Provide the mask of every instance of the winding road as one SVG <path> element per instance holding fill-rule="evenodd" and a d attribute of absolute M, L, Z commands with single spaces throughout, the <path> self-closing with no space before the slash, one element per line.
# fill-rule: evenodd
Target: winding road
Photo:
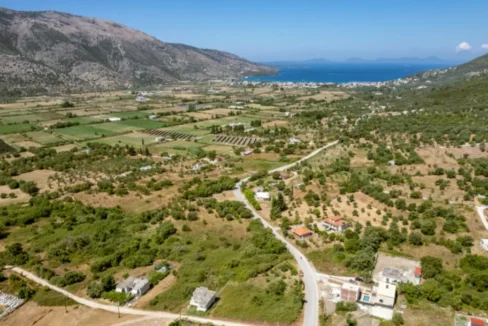
<path fill-rule="evenodd" d="M 246 178 L 239 181 L 236 185 L 234 192 L 236 199 L 244 203 L 253 213 L 255 217 L 260 219 L 264 226 L 271 229 L 276 238 L 284 243 L 297 262 L 303 273 L 303 277 L 305 285 L 305 295 L 304 316 L 303 326 L 314 326 L 318 325 L 319 307 L 319 289 L 318 289 L 316 272 L 314 268 L 310 263 L 304 254 L 303 254 L 286 240 L 275 228 L 254 209 L 246 199 L 241 190 L 241 185 L 249 180 Z M 339 143 L 339 141 L 337 140 L 317 149 L 308 155 L 293 163 L 270 171 L 267 173 L 281 172 L 291 168 L 309 159 L 322 151 Z"/>
<path fill-rule="evenodd" d="M 297 262 L 303 272 L 303 276 L 305 285 L 305 294 L 304 317 L 303 326 L 317 326 L 319 313 L 319 296 L 315 270 L 306 257 L 280 234 L 249 204 L 240 190 L 240 186 L 250 178 L 245 178 L 238 182 L 234 191 L 235 197 L 246 205 L 253 213 L 255 217 L 260 219 L 265 227 L 270 228 L 276 237 L 284 243 Z M 160 311 L 151 311 L 103 304 L 98 302 L 77 296 L 61 288 L 56 286 L 26 270 L 19 267 L 5 266 L 4 268 L 8 269 L 41 285 L 49 288 L 62 294 L 76 302 L 91 308 L 103 310 L 114 313 L 118 313 L 132 315 L 136 315 L 173 320 L 183 317 L 196 322 L 205 323 L 212 323 L 216 325 L 229 326 L 248 326 L 252 323 L 244 323 L 182 315 Z M 332 146 L 336 145 L 339 141 L 335 141 L 316 150 L 299 160 L 291 164 L 269 171 L 269 173 L 285 171 L 316 155 L 322 151 Z"/>
<path fill-rule="evenodd" d="M 216 325 L 229 326 L 248 326 L 253 324 L 226 321 L 214 319 L 182 315 L 160 311 L 143 310 L 125 307 L 119 307 L 112 305 L 108 305 L 104 304 L 77 296 L 61 288 L 56 286 L 41 278 L 21 268 L 17 267 L 5 266 L 5 268 L 10 269 L 16 273 L 52 290 L 56 291 L 77 302 L 91 308 L 103 310 L 114 313 L 118 313 L 119 308 L 121 314 L 146 316 L 156 318 L 162 318 L 170 320 L 176 320 L 182 317 L 200 323 L 212 323 Z"/>

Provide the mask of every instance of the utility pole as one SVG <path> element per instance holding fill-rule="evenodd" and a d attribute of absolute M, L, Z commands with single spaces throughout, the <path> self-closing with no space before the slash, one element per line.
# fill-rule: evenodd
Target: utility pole
<path fill-rule="evenodd" d="M 117 303 L 118 311 L 118 318 L 120 318 L 120 302 Z"/>

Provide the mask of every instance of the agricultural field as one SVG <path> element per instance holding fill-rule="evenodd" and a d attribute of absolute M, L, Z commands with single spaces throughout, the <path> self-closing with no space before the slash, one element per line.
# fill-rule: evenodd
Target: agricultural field
<path fill-rule="evenodd" d="M 2 134 L 0 138 L 5 143 L 0 178 L 0 209 L 2 213 L 0 232 L 8 231 L 0 240 L 0 261 L 22 266 L 77 295 L 106 303 L 114 299 L 113 288 L 106 288 L 101 294 L 93 293 L 103 279 L 112 277 L 117 284 L 127 275 L 152 277 L 156 264 L 167 262 L 175 269 L 173 273 L 155 281 L 151 290 L 135 304 L 138 308 L 196 314 L 187 308 L 192 289 L 202 285 L 217 290 L 220 300 L 205 316 L 238 319 L 242 321 L 292 324 L 301 318 L 303 301 L 303 286 L 291 257 L 280 243 L 256 221 L 249 220 L 250 213 L 230 192 L 239 176 L 246 176 L 255 171 L 274 168 L 292 162 L 309 151 L 307 146 L 288 145 L 288 138 L 295 134 L 286 128 L 270 130 L 264 123 L 268 121 L 250 112 L 238 112 L 224 108 L 239 100 L 241 90 L 229 88 L 226 92 L 232 95 L 232 100 L 216 105 L 215 100 L 224 100 L 224 96 L 209 96 L 205 94 L 151 97 L 151 101 L 142 105 L 123 94 L 99 93 L 76 95 L 61 99 L 31 98 L 1 108 Z M 13 292 L 20 291 L 36 292 L 32 301 L 57 305 L 61 301 L 33 284 L 20 281 L 1 287 Z M 67 246 L 66 238 L 78 239 L 81 246 L 74 249 Z M 238 311 L 233 306 L 238 296 L 246 308 Z M 247 141 L 220 143 L 215 139 L 243 139 Z M 14 257 L 9 252 L 13 247 L 22 251 Z M 255 239 L 266 239 L 267 247 Z M 107 257 L 119 257 L 107 264 Z M 156 113 L 158 118 L 150 120 L 148 116 Z M 254 136 L 244 130 L 252 128 Z M 121 118 L 110 123 L 108 118 Z"/>
<path fill-rule="evenodd" d="M 18 124 L 4 125 L 0 125 L 0 136 L 1 134 L 5 134 L 18 133 L 28 131 L 35 129 L 35 125 L 28 123 L 20 123 Z"/>
<path fill-rule="evenodd" d="M 461 93 L 475 99 L 477 119 L 463 113 L 468 109 L 439 89 L 420 96 L 407 90 L 401 101 L 396 95 L 373 96 L 370 89 L 346 91 L 324 87 L 316 90 L 272 88 L 268 85 L 254 88 L 220 85 L 221 96 L 208 95 L 209 85 L 203 84 L 167 87 L 148 96 L 152 100 L 140 105 L 133 94 L 122 92 L 81 94 L 58 98 L 27 98 L 1 106 L 0 236 L 0 262 L 23 267 L 79 296 L 112 304 L 130 299 L 113 293 L 114 285 L 129 275 L 151 277 L 151 291 L 134 303 L 138 308 L 270 324 L 291 325 L 301 323 L 304 289 L 298 268 L 284 246 L 257 222 L 232 192 L 239 178 L 250 177 L 243 189 L 261 215 L 310 259 L 317 271 L 334 275 L 372 280 L 377 255 L 386 255 L 414 261 L 427 271 L 419 285 L 398 286 L 397 308 L 405 304 L 404 315 L 414 321 L 423 316 L 430 322 L 438 312 L 441 320 L 448 320 L 456 309 L 484 315 L 488 290 L 483 282 L 488 257 L 478 243 L 488 235 L 478 208 L 488 204 L 488 170 L 485 102 L 476 83 Z M 206 314 L 187 307 L 192 291 L 201 285 L 217 291 L 218 301 Z M 33 283 L 1 281 L 0 286 L 32 295 L 53 300 Z M 288 171 L 267 173 L 271 170 L 291 163 L 336 139 L 340 142 Z M 337 215 L 349 226 L 345 231 L 331 231 L 323 221 Z M 174 269 L 168 274 L 154 276 L 154 267 L 165 262 Z M 307 227 L 313 235 L 299 240 L 292 234 L 297 227 Z M 254 191 L 268 192 L 272 200 L 256 200 Z M 346 324 L 346 315 L 334 314 L 335 325 Z M 415 105 L 422 106 L 426 110 L 409 113 Z M 241 102 L 243 110 L 226 109 Z M 450 118 L 441 116 L 446 109 Z M 157 112 L 157 119 L 147 118 Z M 121 118 L 110 123 L 107 118 Z"/>

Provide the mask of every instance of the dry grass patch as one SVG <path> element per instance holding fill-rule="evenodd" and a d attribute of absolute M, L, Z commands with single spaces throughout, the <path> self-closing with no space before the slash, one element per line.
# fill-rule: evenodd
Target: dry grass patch
<path fill-rule="evenodd" d="M 302 100 L 307 100 L 311 99 L 319 101 L 322 100 L 330 101 L 344 99 L 350 97 L 350 95 L 344 92 L 340 91 L 320 91 L 318 94 L 300 97 L 299 99 Z"/>
<path fill-rule="evenodd" d="M 3 326 L 65 326 L 69 325 L 78 326 L 109 325 L 115 325 L 122 322 L 132 320 L 139 319 L 141 316 L 125 315 L 121 315 L 120 319 L 116 313 L 110 313 L 102 310 L 94 309 L 79 305 L 68 307 L 66 313 L 64 307 L 42 307 L 31 301 L 29 301 L 11 314 L 3 318 L 1 322 Z"/>
<path fill-rule="evenodd" d="M 14 193 L 16 196 L 16 198 L 8 198 L 10 197 L 4 198 L 0 198 L 0 205 L 2 206 L 17 203 L 24 202 L 28 201 L 31 197 L 31 196 L 23 192 L 18 189 L 10 189 L 8 186 L 4 185 L 5 186 L 0 186 L 0 193 L 6 193 L 4 194 Z"/>
<path fill-rule="evenodd" d="M 14 145 L 19 146 L 26 148 L 34 147 L 37 148 L 42 146 L 42 145 L 36 142 L 32 141 L 23 141 L 19 142 L 14 143 L 16 144 Z"/>
<path fill-rule="evenodd" d="M 49 177 L 55 176 L 56 172 L 51 170 L 36 170 L 31 172 L 30 172 L 19 175 L 13 178 L 17 180 L 32 181 L 36 183 L 41 192 L 49 190 L 49 191 L 53 190 L 53 186 L 54 184 L 49 182 Z"/>
<path fill-rule="evenodd" d="M 284 120 L 275 120 L 267 122 L 261 125 L 265 128 L 270 127 L 276 127 L 274 126 L 280 127 L 288 125 L 291 122 Z"/>

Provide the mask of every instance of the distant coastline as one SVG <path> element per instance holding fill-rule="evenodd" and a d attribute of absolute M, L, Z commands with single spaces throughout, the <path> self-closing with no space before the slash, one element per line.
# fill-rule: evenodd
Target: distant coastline
<path fill-rule="evenodd" d="M 448 68 L 450 65 L 446 63 L 414 63 L 410 64 L 396 63 L 304 63 L 295 63 L 276 65 L 276 74 L 267 76 L 252 76 L 243 78 L 242 80 L 252 81 L 273 82 L 305 82 L 328 83 L 372 82 L 382 82 L 394 80 L 418 73 L 423 71 Z"/>

